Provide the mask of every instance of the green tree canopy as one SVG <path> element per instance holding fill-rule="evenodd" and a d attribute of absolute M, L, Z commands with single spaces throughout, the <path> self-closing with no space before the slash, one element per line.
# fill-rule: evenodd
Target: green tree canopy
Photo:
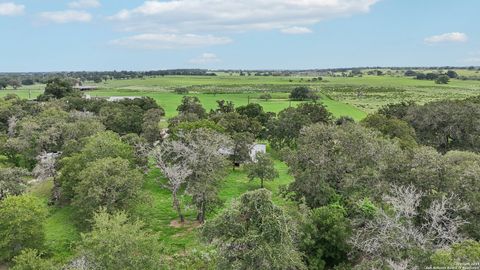
<path fill-rule="evenodd" d="M 107 212 L 112 213 L 117 210 L 125 210 L 130 207 L 138 196 L 143 183 L 142 174 L 135 169 L 132 169 L 128 160 L 120 158 L 109 158 L 100 159 L 87 163 L 85 168 L 79 172 L 79 177 L 80 181 L 74 188 L 74 196 L 72 200 L 72 204 L 75 208 L 81 224 L 88 222 L 98 208 L 103 207 Z"/>
<path fill-rule="evenodd" d="M 217 248 L 219 255 L 218 268 L 223 269 L 305 269 L 304 265 L 301 260 L 301 255 L 295 245 L 295 238 L 298 232 L 294 223 L 284 210 L 273 203 L 271 199 L 271 193 L 264 188 L 244 194 L 214 219 L 206 223 L 202 229 L 202 235 Z"/>
<path fill-rule="evenodd" d="M 32 196 L 22 195 L 20 196 L 9 196 L 0 202 L 0 262 L 8 261 L 15 256 L 19 254 L 24 249 L 30 248 L 35 249 L 42 250 L 44 242 L 44 224 L 47 213 L 46 207 L 42 201 Z"/>
<path fill-rule="evenodd" d="M 271 181 L 278 177 L 279 175 L 278 171 L 275 169 L 273 159 L 266 153 L 257 153 L 254 161 L 246 165 L 246 169 L 248 174 L 248 178 L 252 181 L 256 178 L 260 179 L 260 184 L 261 182 L 260 188 L 264 188 L 264 181 Z"/>
<path fill-rule="evenodd" d="M 145 230 L 144 225 L 141 221 L 130 221 L 124 212 L 118 212 L 113 214 L 109 214 L 104 210 L 95 214 L 92 231 L 82 235 L 82 239 L 79 245 L 78 250 L 80 257 L 84 256 L 86 263 L 96 269 L 115 270 L 119 269 L 132 270 L 144 269 L 149 270 L 161 269 L 165 266 L 161 257 L 162 253 L 162 249 L 159 243 L 158 236 Z"/>

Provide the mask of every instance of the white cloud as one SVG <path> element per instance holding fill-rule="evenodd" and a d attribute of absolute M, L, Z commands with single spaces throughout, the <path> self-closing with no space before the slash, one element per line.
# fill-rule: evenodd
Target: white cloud
<path fill-rule="evenodd" d="M 97 8 L 101 6 L 101 4 L 99 0 L 79 0 L 71 2 L 67 5 L 71 8 L 76 9 Z"/>
<path fill-rule="evenodd" d="M 15 16 L 24 14 L 25 6 L 23 5 L 16 4 L 12 2 L 7 2 L 5 3 L 0 3 L 0 16 Z"/>
<path fill-rule="evenodd" d="M 70 10 L 66 10 L 64 11 L 58 11 L 44 12 L 40 13 L 40 18 L 45 21 L 56 23 L 60 23 L 81 22 L 89 22 L 92 20 L 92 16 L 90 13 L 82 11 Z"/>
<path fill-rule="evenodd" d="M 296 26 L 292 27 L 281 29 L 281 32 L 287 34 L 305 34 L 312 33 L 312 30 L 308 29 L 310 28 L 303 27 L 299 27 Z"/>
<path fill-rule="evenodd" d="M 111 41 L 111 44 L 130 48 L 151 49 L 167 49 L 199 47 L 228 44 L 233 40 L 226 37 L 219 37 L 211 35 L 182 34 L 158 34 L 150 33 L 148 34 L 140 34 L 132 36 Z"/>
<path fill-rule="evenodd" d="M 465 42 L 468 40 L 468 36 L 464 33 L 456 32 L 452 32 L 450 33 L 446 33 L 438 35 L 431 36 L 424 39 L 425 42 L 431 44 L 435 43 L 454 42 Z"/>
<path fill-rule="evenodd" d="M 478 57 L 472 57 L 464 59 L 464 61 L 462 62 L 473 64 L 480 64 L 480 56 Z"/>
<path fill-rule="evenodd" d="M 187 32 L 229 31 L 265 30 L 280 29 L 312 25 L 327 19 L 368 12 L 371 6 L 380 0 L 249 0 L 170 0 L 166 1 L 146 1 L 141 5 L 133 9 L 120 11 L 109 19 L 123 22 L 129 30 L 144 31 L 153 31 L 158 28 L 172 28 L 178 31 Z"/>
<path fill-rule="evenodd" d="M 201 65 L 205 64 L 209 64 L 221 62 L 220 58 L 215 54 L 211 53 L 204 53 L 199 56 L 190 60 L 189 63 L 196 64 L 201 64 Z"/>

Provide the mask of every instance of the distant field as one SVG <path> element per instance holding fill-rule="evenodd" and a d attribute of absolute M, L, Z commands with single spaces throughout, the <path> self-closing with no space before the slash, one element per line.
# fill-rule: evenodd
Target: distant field
<path fill-rule="evenodd" d="M 190 94 L 190 96 L 198 96 L 202 104 L 207 110 L 213 109 L 217 108 L 216 100 L 223 100 L 232 101 L 237 106 L 247 105 L 249 101 L 252 102 L 258 103 L 263 106 L 264 110 L 277 113 L 282 110 L 290 106 L 296 106 L 301 102 L 289 101 L 288 98 L 289 93 L 278 93 L 272 94 L 272 99 L 268 101 L 265 101 L 258 98 L 261 93 L 235 93 L 213 94 Z M 177 115 L 176 109 L 183 96 L 175 93 L 167 92 L 138 91 L 118 90 L 99 90 L 97 91 L 89 92 L 90 95 L 95 96 L 148 96 L 154 98 L 160 106 L 161 106 L 165 109 L 167 118 Z M 367 114 L 351 105 L 350 105 L 330 99 L 325 96 L 319 100 L 337 117 L 342 116 L 349 116 L 357 120 L 361 120 Z"/>
<path fill-rule="evenodd" d="M 323 77 L 323 81 L 312 81 L 313 77 L 303 76 L 245 76 L 222 74 L 218 76 L 159 76 L 142 79 L 112 80 L 98 84 L 99 89 L 88 93 L 93 96 L 149 96 L 155 99 L 166 111 L 168 117 L 174 116 L 182 96 L 172 93 L 177 88 L 186 88 L 190 91 L 190 95 L 198 96 L 207 110 L 216 108 L 216 100 L 224 99 L 234 102 L 236 106 L 246 105 L 249 101 L 260 103 L 267 111 L 278 112 L 289 106 L 296 106 L 297 102 L 288 102 L 288 93 L 295 87 L 305 85 L 316 91 L 322 96 L 321 100 L 335 116 L 348 115 L 358 120 L 375 111 L 380 107 L 388 103 L 412 100 L 421 103 L 442 99 L 461 99 L 480 94 L 480 81 L 468 80 L 452 80 L 446 85 L 437 85 L 433 81 L 419 80 L 410 77 L 396 76 L 328 77 Z M 17 90 L 9 89 L 0 92 L 0 96 L 10 93 L 15 93 L 24 98 L 33 98 L 42 93 L 44 85 L 34 85 Z M 265 92 L 272 93 L 273 99 L 267 102 L 258 99 L 259 95 Z M 472 75 L 479 74 L 475 71 L 461 70 L 459 74 Z"/>

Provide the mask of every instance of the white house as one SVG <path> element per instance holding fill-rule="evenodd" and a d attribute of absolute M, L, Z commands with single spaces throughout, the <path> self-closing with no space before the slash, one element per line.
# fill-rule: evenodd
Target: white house
<path fill-rule="evenodd" d="M 254 143 L 250 148 L 250 154 L 251 161 L 256 162 L 256 157 L 257 153 L 266 153 L 266 145 L 264 144 L 260 144 Z M 232 155 L 233 153 L 233 149 L 222 148 L 218 151 L 222 154 L 225 155 Z"/>
<path fill-rule="evenodd" d="M 250 152 L 250 156 L 252 161 L 256 162 L 256 157 L 257 153 L 266 153 L 266 145 L 264 144 L 254 144 L 251 149 Z"/>

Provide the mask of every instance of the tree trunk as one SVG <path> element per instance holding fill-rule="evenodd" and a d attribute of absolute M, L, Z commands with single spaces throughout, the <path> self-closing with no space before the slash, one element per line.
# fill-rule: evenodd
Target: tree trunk
<path fill-rule="evenodd" d="M 264 188 L 264 182 L 263 178 L 259 179 L 261 180 L 261 188 Z"/>
<path fill-rule="evenodd" d="M 205 205 L 205 200 L 203 199 L 201 204 L 200 207 L 199 211 L 197 215 L 197 221 L 200 223 L 204 223 L 205 217 L 206 208 Z"/>
<path fill-rule="evenodd" d="M 184 215 L 182 213 L 179 201 L 178 200 L 176 193 L 174 193 L 173 196 L 173 203 L 174 207 L 176 210 L 180 219 L 180 222 L 183 223 L 184 223 L 185 219 L 184 221 Z"/>
<path fill-rule="evenodd" d="M 51 205 L 58 204 L 60 203 L 61 193 L 61 188 L 60 184 L 56 178 L 57 177 L 53 177 L 54 187 L 52 188 L 52 192 L 51 197 L 49 203 Z"/>

